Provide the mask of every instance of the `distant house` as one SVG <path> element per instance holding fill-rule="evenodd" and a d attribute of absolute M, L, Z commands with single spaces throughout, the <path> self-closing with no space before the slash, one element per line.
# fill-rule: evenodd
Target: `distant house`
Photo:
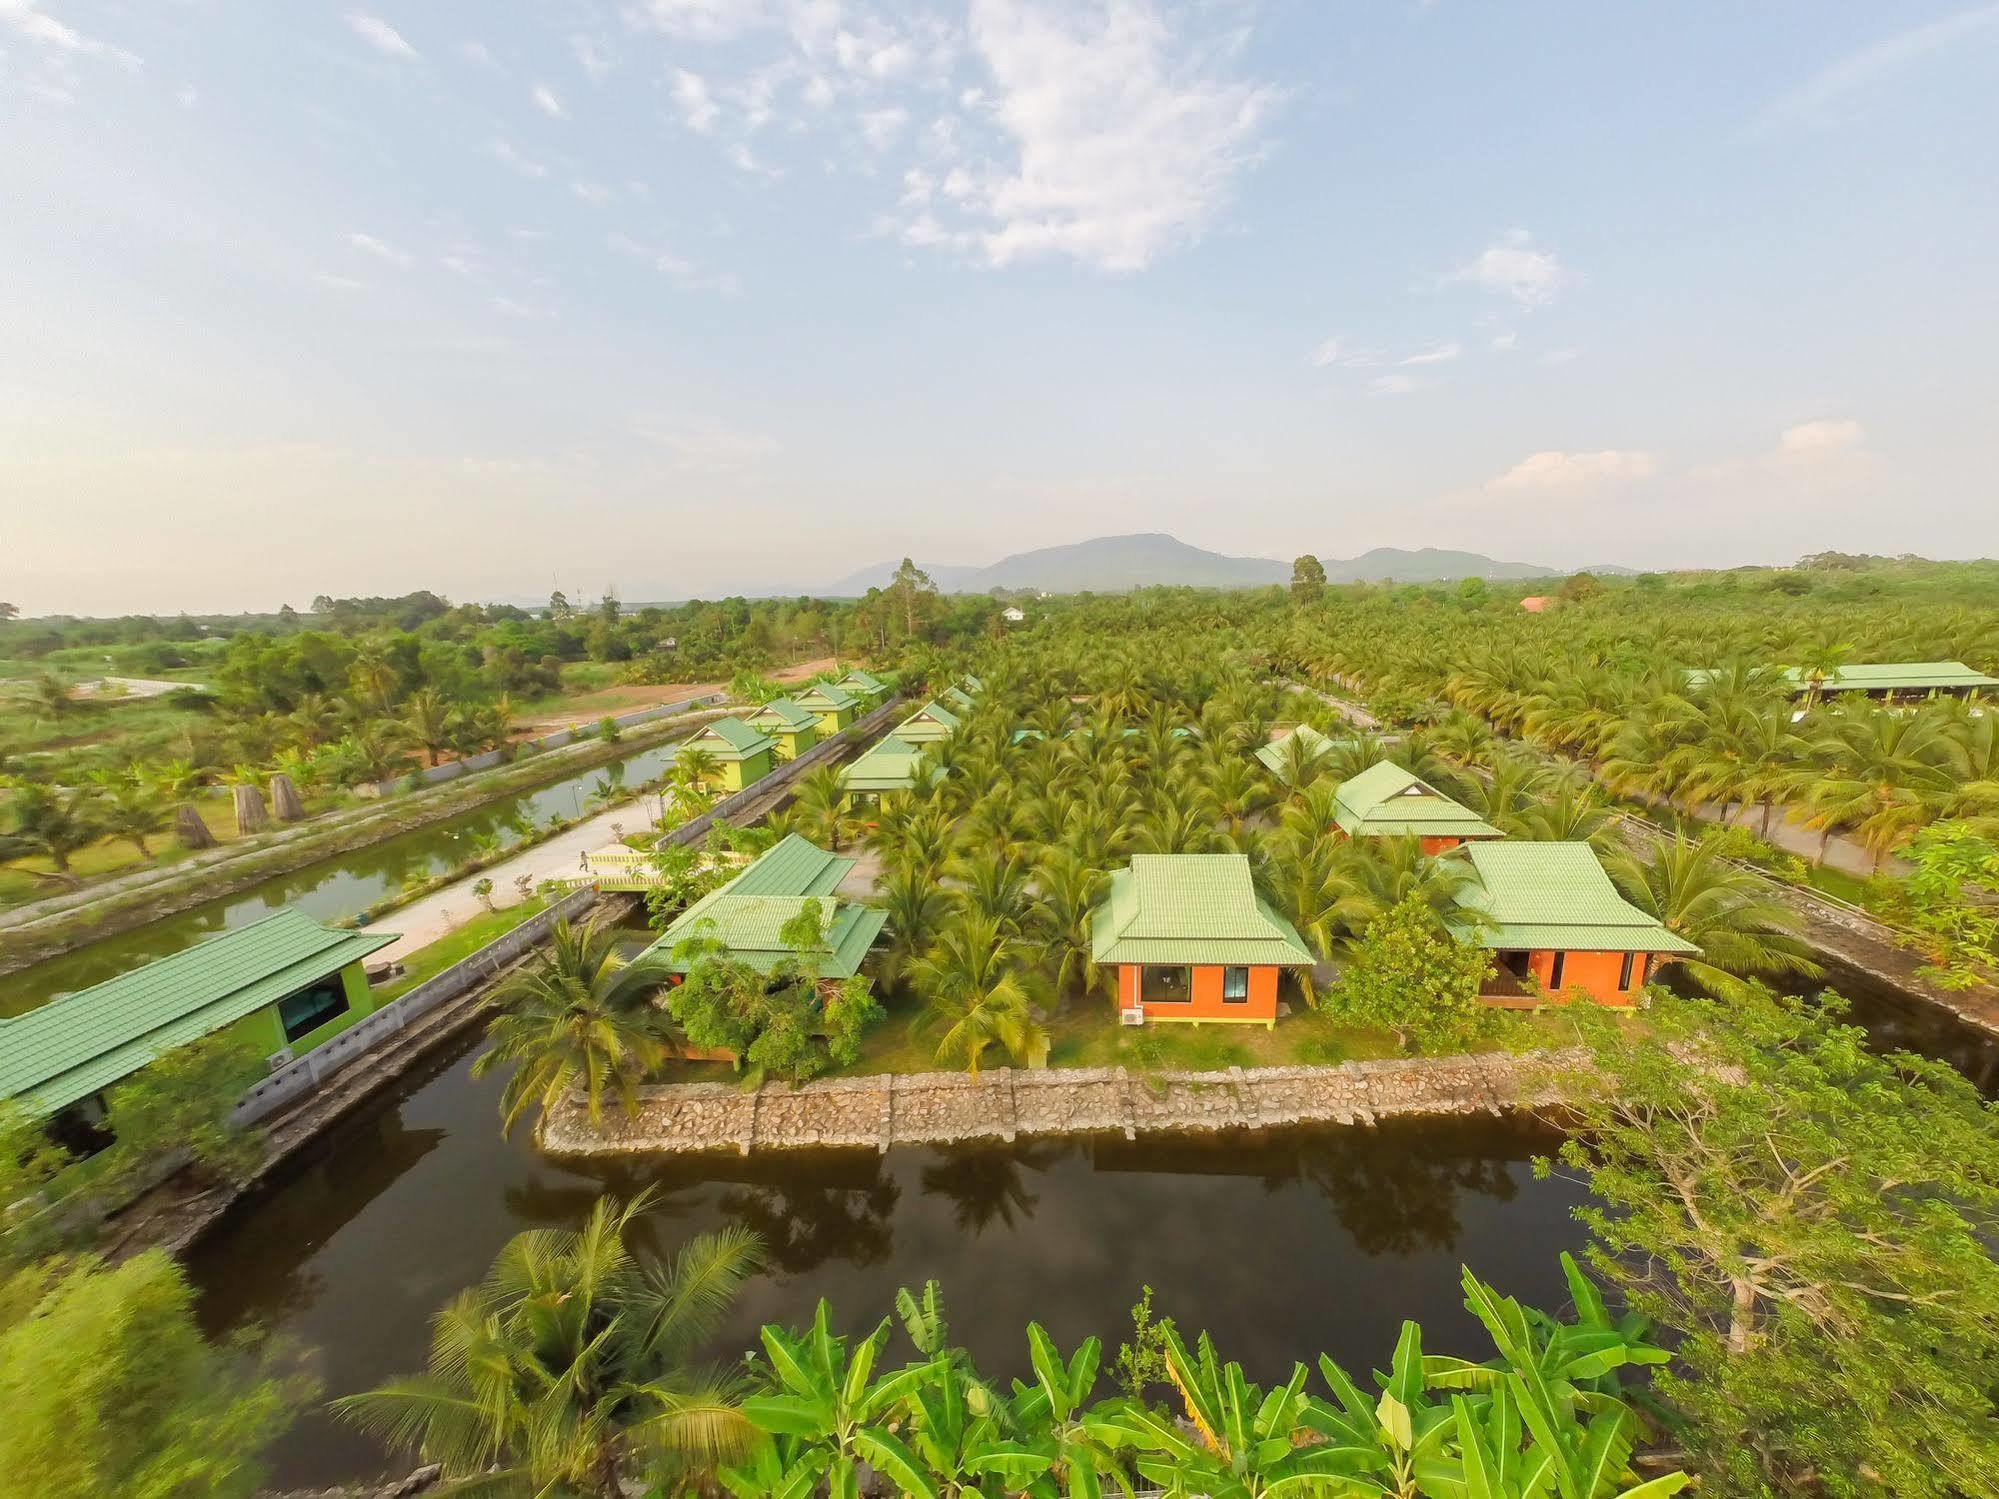
<path fill-rule="evenodd" d="M 1274 774 L 1281 773 L 1289 753 L 1288 745 L 1295 738 L 1315 761 L 1330 753 L 1336 745 L 1333 740 L 1311 725 L 1301 723 L 1277 738 L 1257 748 L 1254 753 L 1256 758 Z"/>
<path fill-rule="evenodd" d="M 876 706 L 887 697 L 889 692 L 888 686 L 864 670 L 857 667 L 851 669 L 836 685 L 850 696 L 869 706 Z"/>
<path fill-rule="evenodd" d="M 946 689 L 938 700 L 948 705 L 955 711 L 970 712 L 976 707 L 976 699 L 962 687 L 955 685 Z"/>
<path fill-rule="evenodd" d="M 916 785 L 941 778 L 943 769 L 927 764 L 922 747 L 892 734 L 840 769 L 839 782 L 848 795 L 847 806 L 855 811 L 867 811 L 905 801 Z"/>
<path fill-rule="evenodd" d="M 797 702 L 818 716 L 820 737 L 824 737 L 841 731 L 848 727 L 859 714 L 860 704 L 856 698 L 839 687 L 819 682 L 795 696 Z"/>
<path fill-rule="evenodd" d="M 1579 997 L 1620 1009 L 1636 1002 L 1661 959 L 1698 954 L 1700 950 L 1627 901 L 1616 890 L 1593 849 L 1586 842 L 1472 842 L 1448 857 L 1467 860 L 1475 879 L 1459 903 L 1470 918 L 1455 924 L 1458 937 L 1491 950 L 1496 967 L 1481 998 L 1493 1006 L 1522 1009 L 1546 1002 L 1565 1003 Z"/>
<path fill-rule="evenodd" d="M 0 1022 L 0 1099 L 14 1099 L 37 1114 L 52 1115 L 72 1110 L 83 1124 L 102 1121 L 104 1091 L 175 1047 L 227 1029 L 250 1040 L 274 1068 L 325 1045 L 378 1007 L 362 966 L 364 958 L 398 939 L 390 933 L 330 929 L 293 910 L 281 910 L 248 926 L 225 932 L 147 965 Z"/>
<path fill-rule="evenodd" d="M 718 763 L 718 772 L 703 782 L 709 789 L 731 793 L 740 791 L 770 773 L 776 761 L 777 742 L 739 718 L 730 715 L 709 724 L 682 744 L 681 752 L 698 749 L 712 755 Z"/>
<path fill-rule="evenodd" d="M 895 729 L 894 736 L 912 744 L 934 743 L 950 737 L 963 723 L 957 714 L 933 700 L 925 704 Z"/>
<path fill-rule="evenodd" d="M 885 911 L 839 898 L 834 892 L 858 861 L 829 853 L 792 833 L 750 864 L 735 879 L 690 905 L 646 951 L 682 975 L 693 966 L 675 950 L 694 937 L 718 942 L 724 955 L 766 973 L 799 954 L 784 943 L 779 933 L 812 900 L 819 901 L 823 943 L 812 953 L 821 979 L 845 979 L 855 975 L 886 920 Z"/>
<path fill-rule="evenodd" d="M 1093 962 L 1117 969 L 1117 1005 L 1127 1024 L 1158 1021 L 1273 1024 L 1277 1017 L 1279 971 L 1311 967 L 1316 960 L 1295 929 L 1256 895 L 1247 858 L 1233 854 L 1133 855 L 1128 868 L 1111 873 L 1109 895 L 1091 914 L 1089 926 Z"/>
<path fill-rule="evenodd" d="M 1001 611 L 1001 619 L 1009 624 L 1016 624 L 1024 622 L 1026 617 L 1023 611 L 1015 606 L 1009 606 Z"/>
<path fill-rule="evenodd" d="M 1521 599 L 1519 607 L 1526 612 L 1538 614 L 1545 612 L 1553 605 L 1554 599 L 1550 596 L 1528 596 Z"/>
<path fill-rule="evenodd" d="M 1406 769 L 1383 760 L 1341 783 L 1335 795 L 1335 825 L 1349 838 L 1415 836 L 1426 854 L 1441 853 L 1469 840 L 1501 838 L 1501 832 Z"/>
<path fill-rule="evenodd" d="M 780 763 L 793 760 L 810 750 L 817 741 L 820 718 L 804 705 L 790 698 L 778 698 L 764 705 L 763 709 L 749 719 L 750 725 L 774 740 L 776 745 L 776 758 Z"/>
<path fill-rule="evenodd" d="M 975 697 L 983 694 L 986 686 L 981 679 L 968 673 L 959 677 L 955 685 L 960 689 Z"/>

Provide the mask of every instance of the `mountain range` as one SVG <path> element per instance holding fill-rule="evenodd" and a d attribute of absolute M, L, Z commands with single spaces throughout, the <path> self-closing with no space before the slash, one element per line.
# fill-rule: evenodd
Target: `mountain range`
<path fill-rule="evenodd" d="M 1236 588 L 1288 583 L 1293 566 L 1290 560 L 1225 555 L 1195 547 L 1160 532 L 1093 539 L 1014 554 L 984 566 L 918 563 L 943 593 L 985 593 L 994 589 L 1037 590 L 1049 593 L 1116 592 L 1154 585 Z M 1425 547 L 1413 550 L 1382 547 L 1349 559 L 1320 556 L 1330 583 L 1382 580 L 1421 583 L 1476 577 L 1505 580 L 1563 577 L 1571 570 L 1499 560 L 1476 553 Z M 814 592 L 833 597 L 859 597 L 872 587 L 886 586 L 899 563 L 892 561 L 864 568 Z M 1632 570 L 1612 565 L 1589 570 L 1622 575 Z"/>

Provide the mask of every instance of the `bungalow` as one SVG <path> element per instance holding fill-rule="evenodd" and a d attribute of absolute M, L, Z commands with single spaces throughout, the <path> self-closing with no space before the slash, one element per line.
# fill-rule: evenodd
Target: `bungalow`
<path fill-rule="evenodd" d="M 1546 1002 L 1566 1003 L 1579 996 L 1609 1007 L 1632 1007 L 1661 961 L 1701 950 L 1622 898 L 1586 842 L 1471 842 L 1449 857 L 1467 860 L 1474 879 L 1459 904 L 1471 916 L 1453 927 L 1460 939 L 1488 948 L 1496 962 L 1481 1000 L 1496 1007 L 1527 1008 Z"/>
<path fill-rule="evenodd" d="M 777 742 L 737 717 L 731 716 L 716 720 L 682 743 L 681 751 L 698 750 L 711 754 L 718 763 L 718 772 L 703 779 L 706 788 L 731 793 L 740 791 L 769 773 L 775 762 Z"/>
<path fill-rule="evenodd" d="M 877 705 L 887 697 L 889 692 L 888 686 L 861 668 L 852 668 L 835 686 L 869 706 Z"/>
<path fill-rule="evenodd" d="M 1312 967 L 1315 959 L 1295 929 L 1256 895 L 1247 858 L 1234 854 L 1133 855 L 1128 868 L 1111 873 L 1108 897 L 1092 912 L 1089 925 L 1093 963 L 1117 969 L 1117 1007 L 1125 1024 L 1160 1021 L 1275 1024 L 1279 969 Z"/>
<path fill-rule="evenodd" d="M 1001 616 L 1002 620 L 1009 624 L 1016 624 L 1024 622 L 1026 617 L 1023 611 L 1016 606 L 1009 606 L 1002 610 Z"/>
<path fill-rule="evenodd" d="M 1820 695 L 1849 692 L 1889 701 L 1915 699 L 1946 694 L 1989 692 L 1999 687 L 1999 679 L 1979 672 L 1958 660 L 1844 665 L 1817 676 L 1799 667 L 1782 668 L 1782 675 L 1793 694 Z M 1689 688 L 1702 687 L 1716 675 L 1711 670 L 1695 669 L 1685 675 Z"/>
<path fill-rule="evenodd" d="M 796 701 L 817 716 L 819 721 L 819 733 L 822 737 L 840 732 L 849 726 L 859 714 L 861 705 L 850 693 L 833 684 L 817 683 L 796 696 Z"/>
<path fill-rule="evenodd" d="M 1300 723 L 1290 730 L 1255 750 L 1255 757 L 1274 774 L 1281 773 L 1286 762 L 1290 742 L 1295 739 L 1310 753 L 1312 760 L 1322 758 L 1334 749 L 1336 742 L 1309 724 Z"/>
<path fill-rule="evenodd" d="M 1501 838 L 1501 832 L 1464 807 L 1446 797 L 1411 772 L 1391 762 L 1381 761 L 1341 783 L 1335 795 L 1335 825 L 1349 838 L 1416 836 L 1425 854 L 1437 854 L 1471 840 Z"/>
<path fill-rule="evenodd" d="M 940 695 L 940 701 L 947 703 L 954 709 L 969 713 L 976 707 L 976 701 L 973 696 L 962 688 L 954 685 Z"/>
<path fill-rule="evenodd" d="M 983 694 L 985 690 L 985 685 L 981 679 L 968 673 L 959 677 L 955 685 L 967 693 L 975 697 Z"/>
<path fill-rule="evenodd" d="M 780 762 L 791 761 L 810 750 L 816 744 L 820 720 L 818 715 L 802 704 L 788 697 L 781 697 L 771 701 L 749 719 L 749 724 L 771 738 L 776 744 L 776 759 Z"/>
<path fill-rule="evenodd" d="M 247 926 L 223 933 L 136 969 L 0 1022 L 0 1099 L 16 1100 L 38 1115 L 65 1113 L 92 1127 L 104 1119 L 103 1091 L 178 1046 L 227 1029 L 251 1040 L 275 1069 L 321 1046 L 378 1008 L 362 960 L 398 939 L 392 933 L 332 930 L 295 911 L 281 910 Z"/>
<path fill-rule="evenodd" d="M 922 748 L 891 734 L 841 769 L 838 780 L 847 794 L 847 807 L 859 811 L 894 805 L 905 800 L 916 784 L 938 780 L 944 773 L 942 768 L 928 765 Z"/>
<path fill-rule="evenodd" d="M 719 943 L 727 956 L 765 973 L 800 955 L 783 942 L 779 933 L 813 899 L 821 906 L 823 941 L 813 953 L 821 979 L 853 978 L 887 919 L 885 911 L 836 897 L 836 889 L 858 861 L 828 853 L 797 834 L 790 834 L 750 864 L 735 879 L 690 905 L 647 950 L 647 955 L 660 957 L 675 973 L 685 974 L 693 964 L 676 955 L 676 949 L 693 937 L 704 937 Z"/>
<path fill-rule="evenodd" d="M 962 720 L 957 714 L 933 700 L 925 704 L 894 730 L 894 736 L 912 744 L 936 743 L 950 737 L 961 726 Z"/>

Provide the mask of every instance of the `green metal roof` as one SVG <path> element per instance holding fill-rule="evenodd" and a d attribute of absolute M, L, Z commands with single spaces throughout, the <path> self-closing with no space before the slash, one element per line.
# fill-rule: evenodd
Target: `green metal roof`
<path fill-rule="evenodd" d="M 1498 838 L 1500 832 L 1468 809 L 1447 798 L 1405 768 L 1383 760 L 1341 783 L 1335 795 L 1335 821 L 1350 837 L 1413 836 L 1453 836 L 1467 838 Z"/>
<path fill-rule="evenodd" d="M 681 914 L 647 952 L 665 959 L 677 972 L 687 970 L 673 955 L 676 946 L 697 935 L 715 938 L 728 950 L 729 956 L 767 973 L 794 954 L 782 941 L 778 933 L 812 899 L 819 900 L 826 926 L 825 940 L 819 951 L 821 977 L 853 977 L 885 921 L 885 912 L 835 898 L 834 890 L 858 861 L 826 852 L 793 833 L 753 862 L 730 883 L 702 897 Z"/>
<path fill-rule="evenodd" d="M 1092 959 L 1099 964 L 1201 964 L 1311 966 L 1316 960 L 1295 929 L 1256 895 L 1247 858 L 1236 854 L 1182 854 L 1133 856 L 1127 869 L 1112 872 L 1108 896 L 1091 914 Z"/>
<path fill-rule="evenodd" d="M 711 722 L 686 743 L 708 750 L 724 761 L 741 761 L 774 747 L 773 740 L 738 717 L 730 716 Z"/>
<path fill-rule="evenodd" d="M 982 693 L 984 689 L 984 684 L 981 679 L 968 673 L 960 677 L 957 684 L 974 695 Z"/>
<path fill-rule="evenodd" d="M 212 1033 L 337 971 L 398 939 L 393 933 L 332 930 L 297 912 L 284 909 L 246 927 L 224 933 L 95 986 L 60 998 L 15 1018 L 0 1021 L 0 1098 L 22 1098 L 30 1108 L 52 1112 L 112 1085 L 173 1048 Z"/>
<path fill-rule="evenodd" d="M 922 748 L 891 735 L 869 748 L 867 752 L 842 768 L 839 779 L 842 786 L 849 791 L 878 791 L 904 789 L 914 786 L 920 777 L 933 780 L 942 775 L 941 767 L 930 767 L 925 775 Z"/>
<path fill-rule="evenodd" d="M 1912 691 L 1939 689 L 1986 689 L 1999 687 L 1999 679 L 1979 672 L 1957 660 L 1921 662 L 1853 664 L 1839 667 L 1817 684 L 1821 692 L 1853 690 Z M 1808 673 L 1799 667 L 1783 667 L 1780 673 L 1795 691 L 1802 692 L 1813 686 Z M 1688 687 L 1701 687 L 1713 679 L 1717 672 L 1696 668 L 1685 673 Z"/>
<path fill-rule="evenodd" d="M 1462 906 L 1485 915 L 1489 924 L 1464 924 L 1459 933 L 1467 939 L 1492 950 L 1622 951 L 1695 954 L 1701 950 L 1625 900 L 1616 889 L 1594 851 L 1587 843 L 1503 841 L 1468 844 L 1448 856 L 1468 859 L 1477 879 L 1461 899 Z"/>
<path fill-rule="evenodd" d="M 1336 744 L 1333 740 L 1311 725 L 1301 723 L 1275 741 L 1268 742 L 1255 750 L 1255 757 L 1273 773 L 1280 772 L 1285 764 L 1288 742 L 1295 737 L 1309 748 L 1313 759 L 1321 758 L 1332 751 Z"/>
<path fill-rule="evenodd" d="M 906 727 L 911 722 L 918 720 L 928 720 L 949 731 L 955 732 L 961 725 L 962 719 L 957 715 L 934 700 L 927 703 L 910 715 L 901 727 Z"/>
<path fill-rule="evenodd" d="M 796 700 L 817 712 L 844 711 L 858 706 L 855 698 L 837 686 L 825 683 L 816 683 L 800 694 Z"/>
<path fill-rule="evenodd" d="M 850 684 L 857 686 L 870 695 L 880 695 L 887 691 L 886 685 L 861 668 L 856 667 L 849 670 L 839 684 L 843 688 Z"/>
<path fill-rule="evenodd" d="M 976 707 L 976 702 L 972 695 L 954 685 L 943 693 L 942 697 L 968 712 Z"/>
<path fill-rule="evenodd" d="M 791 698 L 777 698 L 768 703 L 749 722 L 754 726 L 770 726 L 794 733 L 816 727 L 819 716 Z"/>

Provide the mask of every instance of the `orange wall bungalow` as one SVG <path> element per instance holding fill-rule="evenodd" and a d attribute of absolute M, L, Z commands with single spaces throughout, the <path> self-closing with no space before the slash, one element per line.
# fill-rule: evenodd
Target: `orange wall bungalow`
<path fill-rule="evenodd" d="M 1109 894 L 1090 916 L 1092 961 L 1117 970 L 1117 1005 L 1126 1022 L 1256 1023 L 1271 1027 L 1277 1018 L 1279 970 L 1312 967 L 1315 959 L 1295 929 L 1255 895 L 1248 860 L 1236 854 L 1134 855 L 1128 868 L 1111 873 Z"/>
<path fill-rule="evenodd" d="M 1501 838 L 1502 833 L 1468 809 L 1456 803 L 1401 766 L 1383 760 L 1341 783 L 1335 797 L 1335 824 L 1348 838 L 1416 836 L 1424 854 L 1435 855 L 1472 840 Z"/>
<path fill-rule="evenodd" d="M 1480 999 L 1496 1007 L 1525 1008 L 1584 999 L 1619 1009 L 1635 1005 L 1660 962 L 1701 950 L 1622 898 L 1586 842 L 1505 842 L 1468 844 L 1450 857 L 1467 861 L 1474 879 L 1458 903 L 1471 917 L 1453 927 L 1458 938 L 1489 949 L 1496 963 Z"/>

